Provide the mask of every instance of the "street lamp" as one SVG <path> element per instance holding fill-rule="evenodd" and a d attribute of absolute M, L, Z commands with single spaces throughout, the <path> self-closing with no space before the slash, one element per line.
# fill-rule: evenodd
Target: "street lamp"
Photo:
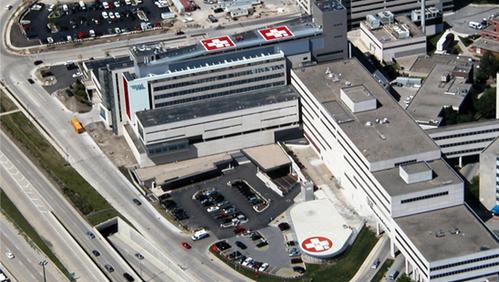
<path fill-rule="evenodd" d="M 47 260 L 42 260 L 44 261 L 40 261 L 39 264 L 40 265 L 42 266 L 43 272 L 43 281 L 46 282 L 46 278 L 45 267 L 48 263 Z"/>

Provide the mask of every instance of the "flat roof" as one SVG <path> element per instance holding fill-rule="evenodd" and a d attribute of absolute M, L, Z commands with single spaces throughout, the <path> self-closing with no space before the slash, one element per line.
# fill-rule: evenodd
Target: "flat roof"
<path fill-rule="evenodd" d="M 422 191 L 456 183 L 462 183 L 462 179 L 452 170 L 444 160 L 440 159 L 427 162 L 428 167 L 433 171 L 433 177 L 430 181 L 425 181 L 408 184 L 400 177 L 399 167 L 395 167 L 390 169 L 379 171 L 373 173 L 374 177 L 379 181 L 381 185 L 387 192 L 391 196 L 399 196 Z M 422 168 L 416 167 L 414 168 L 418 170 Z M 461 188 L 457 188 L 455 189 L 461 190 Z"/>
<path fill-rule="evenodd" d="M 243 153 L 255 163 L 265 171 L 284 166 L 289 165 L 291 162 L 287 155 L 279 145 L 275 144 L 266 145 L 249 148 L 243 150 Z"/>
<path fill-rule="evenodd" d="M 411 163 L 403 165 L 400 166 L 403 168 L 404 172 L 405 171 L 409 174 L 411 174 L 423 172 L 427 171 L 431 169 L 427 163 L 425 162 L 418 162 L 414 163 Z"/>
<path fill-rule="evenodd" d="M 479 48 L 487 50 L 498 53 L 499 51 L 499 43 L 497 40 L 487 39 L 482 37 L 482 38 L 477 39 L 472 45 L 472 47 Z"/>
<path fill-rule="evenodd" d="M 456 206 L 403 217 L 396 218 L 394 219 L 411 241 L 429 262 L 464 256 L 482 251 L 486 249 L 499 249 L 499 243 L 497 239 L 472 213 L 465 205 Z M 458 234 L 453 234 L 457 227 Z M 436 237 L 438 233 L 440 237 Z"/>
<path fill-rule="evenodd" d="M 91 70 L 98 79 L 98 75 L 97 71 L 102 68 L 109 68 L 109 70 L 119 69 L 124 68 L 130 67 L 134 65 L 134 61 L 129 58 L 131 57 L 127 56 L 122 56 L 124 57 L 119 57 L 107 58 L 95 60 L 88 60 L 84 62 L 83 62 L 89 70 Z"/>
<path fill-rule="evenodd" d="M 343 91 L 348 97 L 352 102 L 357 103 L 371 100 L 376 98 L 371 95 L 371 94 L 369 90 L 363 85 L 353 85 L 355 86 L 346 87 L 342 88 Z"/>
<path fill-rule="evenodd" d="M 369 25 L 366 25 L 370 31 L 380 42 L 384 43 L 402 40 L 409 39 L 417 37 L 422 37 L 424 36 L 419 28 L 405 16 L 397 16 L 394 23 L 390 24 L 382 25 L 380 28 L 374 29 L 369 28 Z M 395 29 L 400 28 L 405 27 L 409 32 L 409 37 L 405 38 L 398 38 Z"/>
<path fill-rule="evenodd" d="M 177 105 L 169 106 L 151 110 L 140 111 L 136 113 L 137 117 L 140 121 L 143 127 L 148 127 L 202 117 L 251 108 L 293 100 L 297 100 L 299 96 L 293 89 L 287 86 L 275 87 L 264 91 L 260 90 L 238 95 L 229 95 L 207 100 L 203 100 Z"/>
<path fill-rule="evenodd" d="M 465 79 L 461 77 L 452 77 L 446 82 L 442 82 L 442 76 L 450 76 L 455 67 L 454 65 L 436 64 L 408 106 L 407 111 L 417 122 L 432 122 L 436 125 L 440 124 L 441 119 L 440 115 L 443 108 L 448 107 L 459 108 L 468 94 L 472 84 L 466 83 Z"/>
<path fill-rule="evenodd" d="M 344 218 L 338 213 L 333 204 L 327 199 L 322 199 L 310 201 L 302 202 L 295 205 L 290 212 L 291 219 L 294 226 L 299 244 L 301 250 L 309 255 L 319 257 L 330 257 L 338 255 L 346 249 L 349 240 L 353 232 L 347 225 Z"/>
<path fill-rule="evenodd" d="M 328 112 L 330 116 L 338 122 L 341 128 L 348 136 L 368 161 L 373 162 L 404 157 L 409 155 L 438 150 L 437 146 L 397 103 L 391 95 L 376 82 L 368 71 L 355 59 L 331 62 L 294 70 L 293 71 Z M 364 85 L 378 101 L 377 109 L 353 114 L 340 99 L 340 89 L 349 85 Z M 385 118 L 389 119 L 387 123 L 379 124 L 374 121 Z M 325 74 L 328 69 L 332 73 L 331 77 Z M 372 125 L 368 126 L 369 121 Z"/>
<path fill-rule="evenodd" d="M 443 127 L 434 128 L 426 130 L 426 132 L 430 135 L 439 135 L 439 133 L 443 133 L 449 131 L 464 130 L 473 129 L 477 129 L 478 127 L 491 126 L 495 126 L 499 125 L 499 120 L 493 119 L 492 120 L 476 121 L 469 122 L 450 125 L 442 126 Z"/>
<path fill-rule="evenodd" d="M 215 164 L 219 162 L 229 161 L 233 158 L 227 153 L 223 153 L 221 154 L 213 155 L 171 163 L 158 165 L 136 169 L 135 171 L 138 177 L 142 181 L 147 181 L 153 178 L 158 185 L 158 187 L 166 181 L 171 179 L 180 178 L 211 170 L 216 168 Z"/>
<path fill-rule="evenodd" d="M 279 40 L 267 41 L 257 32 L 264 27 L 234 34 L 223 36 L 228 36 L 233 43 L 235 43 L 235 48 L 231 48 L 230 50 L 252 47 L 261 46 L 267 44 L 272 44 L 276 42 L 318 35 L 322 34 L 322 28 L 315 25 L 310 17 L 302 17 L 282 22 L 268 27 L 282 26 L 284 25 L 293 33 L 293 37 L 285 37 Z M 151 45 L 141 44 L 130 48 L 131 55 L 135 57 L 137 61 L 143 64 L 143 57 L 154 57 L 154 60 L 165 63 L 197 57 L 216 52 L 222 52 L 227 51 L 226 47 L 219 50 L 211 51 L 206 50 L 201 42 L 197 42 L 193 44 L 177 48 L 167 48 L 163 45 L 158 43 Z"/>
<path fill-rule="evenodd" d="M 450 54 L 434 54 L 431 56 L 425 55 L 417 57 L 417 58 L 410 68 L 408 72 L 412 72 L 426 75 L 430 73 L 433 69 L 435 65 L 440 64 L 450 65 L 469 64 L 471 59 L 470 57 L 454 55 Z"/>

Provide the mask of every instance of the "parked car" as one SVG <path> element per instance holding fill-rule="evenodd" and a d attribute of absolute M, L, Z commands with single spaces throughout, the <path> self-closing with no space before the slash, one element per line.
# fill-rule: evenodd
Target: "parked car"
<path fill-rule="evenodd" d="M 240 241 L 236 241 L 235 244 L 237 246 L 241 249 L 243 250 L 247 249 L 247 247 L 244 243 Z"/>
<path fill-rule="evenodd" d="M 293 271 L 297 272 L 301 274 L 304 274 L 306 272 L 305 268 L 297 266 L 295 267 L 293 267 Z"/>
<path fill-rule="evenodd" d="M 267 270 L 269 266 L 269 264 L 267 263 L 263 263 L 258 269 L 258 271 L 262 272 Z"/>
<path fill-rule="evenodd" d="M 248 257 L 243 261 L 242 266 L 247 266 L 254 260 L 250 257 Z"/>
<path fill-rule="evenodd" d="M 128 273 L 124 273 L 123 276 L 127 281 L 132 282 L 136 280 Z"/>
<path fill-rule="evenodd" d="M 36 60 L 35 62 L 34 60 L 34 65 L 39 65 L 43 63 L 43 61 L 41 60 Z"/>
<path fill-rule="evenodd" d="M 100 256 L 100 252 L 96 250 L 94 250 L 93 249 L 92 254 L 97 257 Z"/>
<path fill-rule="evenodd" d="M 278 224 L 278 228 L 282 231 L 285 231 L 290 229 L 290 225 L 286 222 L 281 222 L 283 223 Z"/>
<path fill-rule="evenodd" d="M 220 208 L 217 206 L 211 206 L 207 208 L 207 212 L 211 213 L 212 212 L 218 211 Z"/>

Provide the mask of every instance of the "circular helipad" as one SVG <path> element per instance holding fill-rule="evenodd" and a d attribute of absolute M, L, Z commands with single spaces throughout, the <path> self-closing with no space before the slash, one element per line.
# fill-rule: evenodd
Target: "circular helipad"
<path fill-rule="evenodd" d="M 299 246 L 303 253 L 318 258 L 329 258 L 340 254 L 346 249 L 353 232 L 347 225 L 344 219 L 336 210 L 333 204 L 328 199 L 322 199 L 304 202 L 298 204 L 292 208 L 290 213 Z"/>

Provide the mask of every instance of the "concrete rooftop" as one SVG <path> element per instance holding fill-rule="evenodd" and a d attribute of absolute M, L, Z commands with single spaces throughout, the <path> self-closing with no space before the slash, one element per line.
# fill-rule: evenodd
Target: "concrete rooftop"
<path fill-rule="evenodd" d="M 444 160 L 441 159 L 433 161 L 427 162 L 428 167 L 433 171 L 433 178 L 429 181 L 425 181 L 408 184 L 400 177 L 399 167 L 380 171 L 372 173 L 391 197 L 418 192 L 443 186 L 462 182 L 461 178 L 452 170 Z"/>
<path fill-rule="evenodd" d="M 495 249 L 499 248 L 499 243 L 497 239 L 472 213 L 465 205 L 461 205 L 447 208 L 394 219 L 416 247 L 429 262 L 464 256 L 486 249 Z M 457 229 L 459 230 L 459 234 L 452 234 L 451 232 Z M 444 236 L 442 237 L 436 237 L 437 232 Z"/>
<path fill-rule="evenodd" d="M 244 149 L 243 152 L 246 156 L 259 166 L 265 171 L 269 170 L 290 164 L 291 162 L 287 155 L 279 145 L 275 144 L 271 144 Z"/>
<path fill-rule="evenodd" d="M 452 72 L 455 67 L 454 65 L 440 64 L 436 64 L 417 93 L 412 100 L 407 109 L 408 113 L 418 122 L 431 123 L 438 125 L 441 121 L 440 114 L 444 107 L 451 107 L 455 109 L 459 109 L 467 95 L 472 85 L 468 83 L 467 84 L 464 78 L 458 77 L 452 77 L 446 82 L 441 82 L 441 77 Z"/>
<path fill-rule="evenodd" d="M 407 114 L 396 102 L 392 96 L 375 81 L 367 70 L 355 59 L 331 62 L 294 70 L 295 73 L 322 105 L 329 115 L 339 123 L 341 128 L 356 145 L 367 160 L 371 162 L 397 158 L 420 153 L 438 150 L 438 148 L 434 143 Z M 341 100 L 340 95 L 340 89 L 350 85 L 364 85 L 378 101 L 378 109 L 366 111 L 353 114 Z M 376 123 L 375 120 L 387 118 L 389 122 L 382 124 Z M 326 75 L 327 68 L 332 72 L 331 77 Z M 367 123 L 371 121 L 372 125 L 368 127 Z"/>

